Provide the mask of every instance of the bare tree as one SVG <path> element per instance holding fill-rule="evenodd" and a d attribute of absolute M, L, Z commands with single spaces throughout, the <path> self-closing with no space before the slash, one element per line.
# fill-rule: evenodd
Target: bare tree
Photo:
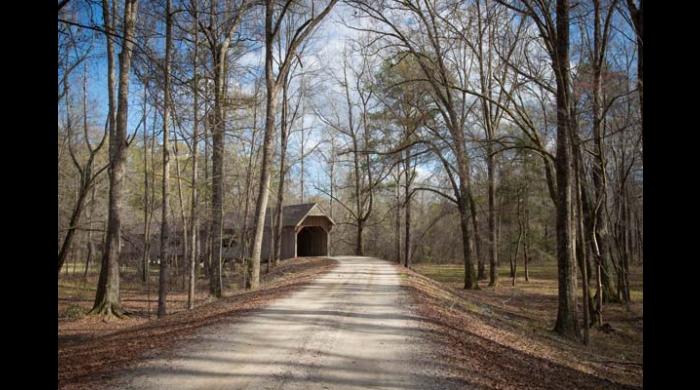
<path fill-rule="evenodd" d="M 419 72 L 414 61 L 405 58 L 397 63 L 386 63 L 379 74 L 377 83 L 379 88 L 378 98 L 382 104 L 385 118 L 396 125 L 398 129 L 397 134 L 391 133 L 388 137 L 396 137 L 399 143 L 394 149 L 399 150 L 398 157 L 397 186 L 401 187 L 401 177 L 403 177 L 403 201 L 399 202 L 400 195 L 397 191 L 397 245 L 401 245 L 398 231 L 400 224 L 399 210 L 403 208 L 404 228 L 403 258 L 399 246 L 396 252 L 400 263 L 402 258 L 405 267 L 409 268 L 413 254 L 411 205 L 414 192 L 414 184 L 417 174 L 418 156 L 423 153 L 413 145 L 420 139 L 420 129 L 424 124 L 429 116 L 430 104 L 424 89 L 411 84 L 403 84 L 407 80 L 411 80 Z"/>
<path fill-rule="evenodd" d="M 58 48 L 58 95 L 57 99 L 59 104 L 66 95 L 68 91 L 64 88 L 69 78 L 74 71 L 89 58 L 92 53 L 92 37 L 79 29 L 75 31 L 69 22 L 75 20 L 77 14 L 81 11 L 79 6 L 65 8 L 59 4 L 58 14 L 59 20 L 64 22 L 59 25 Z M 66 5 L 67 1 L 65 1 L 61 4 Z M 81 3 L 73 3 L 74 5 Z"/>
<path fill-rule="evenodd" d="M 147 126 L 144 126 L 143 133 L 143 158 L 144 180 L 144 200 L 143 204 L 144 212 L 143 246 L 142 265 L 142 281 L 147 282 L 150 270 L 150 247 L 151 239 L 150 227 L 152 216 L 152 209 L 151 205 L 154 195 L 151 193 L 149 199 L 149 192 L 148 151 L 148 131 Z M 147 102 L 148 80 L 143 85 L 144 93 L 143 106 L 144 114 L 145 116 Z"/>
<path fill-rule="evenodd" d="M 211 0 L 209 14 L 210 18 L 208 27 L 199 22 L 202 31 L 206 37 L 213 64 L 214 96 L 212 139 L 212 211 L 210 232 L 211 244 L 210 287 L 209 291 L 212 296 L 222 297 L 222 278 L 221 274 L 222 260 L 223 199 L 224 195 L 223 177 L 224 141 L 224 105 L 226 77 L 226 68 L 227 54 L 232 42 L 233 34 L 238 28 L 245 14 L 253 3 L 248 0 L 242 0 L 236 5 L 230 0 L 226 2 L 225 12 L 220 11 L 217 0 Z"/>
<path fill-rule="evenodd" d="M 434 3 L 409 3 L 401 1 L 351 1 L 351 5 L 367 17 L 387 27 L 389 31 L 367 28 L 360 29 L 380 36 L 401 47 L 403 52 L 412 56 L 422 71 L 421 77 L 414 79 L 428 84 L 442 121 L 438 127 L 433 127 L 437 135 L 444 138 L 437 128 L 443 126 L 448 130 L 450 141 L 448 145 L 456 161 L 457 180 L 452 181 L 454 196 L 460 215 L 465 271 L 465 289 L 476 288 L 476 274 L 472 260 L 472 241 L 469 218 L 470 176 L 470 160 L 466 150 L 466 141 L 464 131 L 466 114 L 470 110 L 465 100 L 455 87 L 454 76 L 448 63 L 450 47 L 444 33 L 444 23 Z M 411 21 L 421 27 L 420 34 L 412 32 L 405 22 L 409 14 Z M 403 11 L 402 17 L 396 18 L 395 11 Z M 445 160 L 446 166 L 450 166 L 449 162 Z"/>
<path fill-rule="evenodd" d="M 257 77 L 254 87 L 254 99 L 252 107 L 253 111 L 250 145 L 248 152 L 245 181 L 244 211 L 243 216 L 243 222 L 240 235 L 241 242 L 239 256 L 242 260 L 244 277 L 243 278 L 243 287 L 248 285 L 250 274 L 250 268 L 248 258 L 249 234 L 248 223 L 252 193 L 252 182 L 255 169 L 255 165 L 258 159 L 259 150 L 256 139 L 259 131 L 258 124 L 258 114 L 260 103 L 261 79 Z"/>
<path fill-rule="evenodd" d="M 520 0 L 517 5 L 503 4 L 529 17 L 535 24 L 542 37 L 551 60 L 551 65 L 556 81 L 557 128 L 556 133 L 556 186 L 557 190 L 556 213 L 558 280 L 558 312 L 554 330 L 563 335 L 574 338 L 579 336 L 579 328 L 576 314 L 575 275 L 575 263 L 573 259 L 571 215 L 572 211 L 571 194 L 571 128 L 573 124 L 572 111 L 571 76 L 569 66 L 569 34 L 570 24 L 569 20 L 570 6 L 568 0 L 557 0 L 555 5 L 552 1 L 545 2 Z"/>
<path fill-rule="evenodd" d="M 332 220 L 334 217 L 334 204 L 337 194 L 337 188 L 336 177 L 338 169 L 338 145 L 336 139 L 336 135 L 332 127 L 328 127 L 325 132 L 328 137 L 324 142 L 330 147 L 325 150 L 320 150 L 319 152 L 324 162 L 328 167 L 328 188 L 327 192 L 329 205 L 328 212 Z M 334 244 L 329 232 L 329 255 L 333 254 Z M 303 142 L 302 144 L 302 157 L 303 155 Z M 301 192 L 303 195 L 303 190 Z"/>
<path fill-rule="evenodd" d="M 266 0 L 265 5 L 265 73 L 267 98 L 266 103 L 265 129 L 263 143 L 263 153 L 258 194 L 256 203 L 254 236 L 251 260 L 251 272 L 250 289 L 257 289 L 260 281 L 260 260 L 265 217 L 269 193 L 271 160 L 274 153 L 274 144 L 275 120 L 277 109 L 277 94 L 289 70 L 301 44 L 321 22 L 337 2 L 337 0 L 330 0 L 317 15 L 312 1 L 309 19 L 302 23 L 288 43 L 284 57 L 279 59 L 279 67 L 275 76 L 273 66 L 273 51 L 275 39 L 278 35 L 286 13 L 295 1 L 291 0 L 284 1 L 278 15 L 275 20 L 275 0 Z"/>
<path fill-rule="evenodd" d="M 163 160 L 162 175 L 162 196 L 161 221 L 160 250 L 159 285 L 158 308 L 157 317 L 164 317 L 167 313 L 167 298 L 169 273 L 170 249 L 170 226 L 168 218 L 168 214 L 170 211 L 169 196 L 170 176 L 170 145 L 169 141 L 170 111 L 171 104 L 170 93 L 170 76 L 172 41 L 172 0 L 167 0 L 165 12 L 166 26 L 165 58 L 163 75 L 164 79 L 163 101 L 162 162 Z"/>
<path fill-rule="evenodd" d="M 282 219 L 286 176 L 288 172 L 287 161 L 287 148 L 290 133 L 296 119 L 298 118 L 299 108 L 304 97 L 304 88 L 303 79 L 298 91 L 297 101 L 291 113 L 290 112 L 290 92 L 291 84 L 295 71 L 301 63 L 302 47 L 289 72 L 285 76 L 282 83 L 282 91 L 280 133 L 280 151 L 279 156 L 280 160 L 279 179 L 274 220 L 273 245 L 272 258 L 268 260 L 268 272 L 271 267 L 276 265 L 281 256 L 282 236 L 283 224 Z M 294 13 L 290 13 L 289 21 L 285 25 L 285 36 L 290 37 L 297 26 L 293 17 Z M 282 57 L 282 38 L 278 39 L 278 46 L 279 56 Z"/>
<path fill-rule="evenodd" d="M 197 4 L 197 0 L 191 0 L 191 10 L 193 22 L 191 33 L 194 38 L 192 60 L 193 58 L 193 75 L 192 84 L 193 106 L 193 116 L 192 143 L 191 147 L 192 157 L 191 195 L 190 214 L 190 241 L 188 289 L 188 309 L 193 309 L 197 274 L 197 257 L 199 221 L 198 194 L 198 162 L 199 140 L 199 77 L 198 70 L 199 42 L 198 27 L 199 17 Z"/>
<path fill-rule="evenodd" d="M 331 76 L 336 84 L 342 88 L 346 114 L 342 120 L 337 108 L 333 106 L 333 113 L 324 113 L 316 108 L 316 114 L 322 122 L 333 129 L 348 140 L 348 144 L 344 151 L 340 152 L 338 156 L 351 155 L 351 168 L 350 183 L 352 205 L 342 202 L 336 195 L 332 198 L 349 212 L 355 229 L 354 254 L 361 256 L 365 254 L 365 229 L 374 209 L 376 193 L 383 180 L 392 170 L 372 157 L 374 146 L 377 140 L 371 121 L 372 107 L 377 104 L 373 102 L 375 91 L 372 86 L 371 73 L 371 65 L 369 52 L 366 48 L 360 47 L 361 59 L 359 65 L 353 66 L 350 62 L 347 47 L 343 55 L 342 78 L 331 72 Z"/>
<path fill-rule="evenodd" d="M 119 69 L 118 98 L 114 131 L 110 133 L 109 141 L 110 147 L 110 164 L 109 168 L 110 184 L 108 222 L 105 250 L 103 254 L 102 265 L 96 293 L 95 301 L 91 313 L 96 314 L 121 316 L 123 312 L 120 306 L 119 285 L 119 260 L 121 253 L 121 228 L 124 176 L 126 160 L 126 152 L 128 147 L 127 136 L 128 102 L 129 78 L 133 48 L 133 38 L 136 22 L 138 0 L 125 0 L 124 9 L 122 43 L 122 49 L 120 54 Z M 104 1 L 103 6 L 103 15 L 105 20 L 110 20 L 108 9 Z M 109 110 L 110 119 L 114 111 Z"/>
<path fill-rule="evenodd" d="M 637 7 L 635 0 L 627 0 L 626 2 L 632 23 L 634 27 L 637 46 L 637 80 L 640 109 L 640 118 L 643 114 L 643 0 L 639 0 L 639 4 Z"/>
<path fill-rule="evenodd" d="M 78 196 L 71 215 L 69 224 L 58 254 L 58 272 L 59 275 L 68 254 L 84 208 L 86 198 L 93 188 L 96 180 L 103 171 L 107 169 L 108 165 L 96 168 L 95 166 L 95 159 L 104 144 L 107 134 L 107 128 L 99 142 L 95 147 L 91 144 L 87 121 L 87 89 L 86 91 L 87 76 L 84 74 L 83 87 L 83 139 L 88 151 L 88 156 L 84 163 L 80 163 L 73 146 L 73 127 L 71 117 L 71 110 L 69 86 L 66 78 L 64 89 L 66 92 L 66 125 L 68 137 L 68 148 L 71 159 L 75 167 L 79 174 L 79 179 Z"/>

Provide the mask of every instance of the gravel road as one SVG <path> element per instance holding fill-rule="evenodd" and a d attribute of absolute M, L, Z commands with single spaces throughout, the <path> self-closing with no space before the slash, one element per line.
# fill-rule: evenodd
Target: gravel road
<path fill-rule="evenodd" d="M 386 261 L 365 257 L 336 257 L 340 265 L 302 289 L 259 310 L 235 319 L 200 329 L 189 339 L 166 356 L 143 361 L 119 376 L 114 387 L 138 389 L 442 389 L 457 387 L 439 374 L 439 362 L 434 361 L 419 321 L 407 310 L 408 301 L 399 284 L 400 280 L 394 265 Z"/>

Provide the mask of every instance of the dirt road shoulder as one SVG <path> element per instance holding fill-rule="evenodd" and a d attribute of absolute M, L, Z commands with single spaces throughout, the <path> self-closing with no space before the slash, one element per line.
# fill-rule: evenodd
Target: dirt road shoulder
<path fill-rule="evenodd" d="M 252 292 L 241 292 L 206 305 L 200 306 L 190 311 L 179 312 L 161 319 L 155 319 L 146 323 L 130 327 L 99 337 L 85 341 L 59 343 L 58 355 L 59 365 L 59 389 L 73 389 L 92 388 L 105 378 L 143 357 L 151 357 L 165 352 L 176 343 L 186 340 L 195 329 L 235 317 L 259 308 L 276 299 L 282 298 L 299 289 L 319 276 L 328 272 L 336 266 L 336 260 L 324 258 L 315 258 L 283 263 L 271 273 L 263 277 L 263 285 L 259 290 Z"/>

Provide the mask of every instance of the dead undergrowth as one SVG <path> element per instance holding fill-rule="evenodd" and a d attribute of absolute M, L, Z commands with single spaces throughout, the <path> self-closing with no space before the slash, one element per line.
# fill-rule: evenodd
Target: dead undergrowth
<path fill-rule="evenodd" d="M 198 294 L 197 305 L 193 310 L 185 310 L 186 293 L 174 292 L 169 299 L 173 313 L 161 319 L 149 318 L 144 309 L 148 300 L 138 288 L 127 289 L 122 298 L 122 305 L 133 314 L 126 319 L 104 322 L 100 318 L 83 315 L 91 303 L 89 293 L 82 293 L 86 296 L 70 296 L 65 290 L 62 299 L 59 291 L 59 324 L 59 340 L 58 355 L 59 389 L 82 389 L 93 388 L 105 377 L 117 371 L 138 358 L 148 357 L 165 351 L 176 343 L 187 339 L 195 329 L 237 316 L 259 308 L 274 299 L 282 297 L 301 287 L 323 273 L 330 271 L 336 264 L 335 260 L 324 258 L 305 258 L 282 261 L 272 272 L 261 276 L 261 288 L 255 291 L 236 290 L 228 292 L 225 297 L 211 302 L 205 297 L 206 289 Z"/>
<path fill-rule="evenodd" d="M 461 288 L 460 275 L 454 271 L 462 267 L 458 265 L 449 266 L 419 265 L 416 270 L 432 276 L 434 279 L 401 267 L 402 283 L 414 300 L 413 311 L 425 321 L 430 329 L 429 335 L 438 346 L 439 356 L 452 369 L 450 374 L 464 379 L 478 388 L 499 389 L 564 389 L 641 388 L 643 375 L 642 363 L 643 335 L 641 298 L 627 307 L 623 305 L 606 305 L 605 320 L 613 331 L 608 333 L 597 329 L 591 329 L 591 344 L 587 346 L 560 337 L 552 331 L 556 313 L 556 280 L 550 272 L 534 273 L 527 284 L 520 279 L 513 288 L 510 279 L 501 278 L 501 285 L 497 289 L 482 286 L 480 290 L 465 290 Z"/>

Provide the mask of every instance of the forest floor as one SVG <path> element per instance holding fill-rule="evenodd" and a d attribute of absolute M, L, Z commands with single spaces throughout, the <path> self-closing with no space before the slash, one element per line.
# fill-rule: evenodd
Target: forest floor
<path fill-rule="evenodd" d="M 642 268 L 637 266 L 630 269 L 632 304 L 606 304 L 603 310 L 605 329 L 594 328 L 590 330 L 590 345 L 584 346 L 581 342 L 564 339 L 553 332 L 557 309 L 557 291 L 556 264 L 531 264 L 529 283 L 519 274 L 514 287 L 507 266 L 499 269 L 500 280 L 498 288 L 488 287 L 488 280 L 478 282 L 481 290 L 463 290 L 464 269 L 462 264 L 441 265 L 429 264 L 417 264 L 413 267 L 416 272 L 401 267 L 403 286 L 408 289 L 416 304 L 412 307 L 416 314 L 429 320 L 432 331 L 428 333 L 441 351 L 441 357 L 454 370 L 454 374 L 467 379 L 479 388 L 518 389 L 562 389 L 641 388 L 643 377 L 643 313 Z M 582 311 L 579 287 L 579 319 Z"/>
<path fill-rule="evenodd" d="M 158 389 L 164 380 L 182 378 L 199 385 L 202 380 L 227 381 L 231 379 L 252 378 L 277 383 L 308 385 L 312 380 L 350 388 L 374 386 L 378 383 L 406 388 L 427 388 L 426 383 L 436 384 L 438 379 L 459 384 L 456 388 L 512 389 L 638 389 L 642 387 L 643 329 L 642 267 L 631 267 L 631 305 L 607 304 L 604 308 L 605 329 L 592 328 L 590 346 L 560 337 L 552 331 L 557 311 L 556 264 L 531 264 L 528 283 L 521 275 L 512 287 L 507 267 L 500 269 L 499 288 L 487 287 L 488 281 L 480 281 L 480 290 L 463 290 L 463 265 L 416 264 L 413 271 L 394 264 L 381 264 L 348 258 L 344 269 L 331 259 L 308 258 L 284 261 L 272 272 L 263 276 L 261 289 L 251 293 L 240 289 L 240 274 L 224 272 L 225 298 L 208 303 L 206 279 L 199 280 L 196 309 L 185 310 L 186 292 L 176 277 L 169 298 L 169 315 L 161 320 L 155 317 L 157 297 L 157 269 L 152 269 L 150 292 L 141 284 L 135 269 L 124 269 L 122 281 L 122 304 L 132 314 L 125 320 L 105 322 L 85 314 L 91 307 L 97 275 L 90 274 L 84 282 L 81 270 L 63 272 L 59 280 L 59 387 L 65 389 L 96 388 L 116 378 L 133 378 L 123 373 L 144 362 L 159 360 L 164 352 L 183 347 L 184 365 L 199 364 L 193 355 L 193 334 L 207 334 L 200 344 L 218 340 L 202 350 L 210 355 L 204 368 L 173 371 L 176 360 L 168 360 L 143 375 Z M 391 376 L 398 368 L 379 364 L 397 358 L 400 347 L 387 349 L 387 341 L 398 334 L 413 341 L 394 340 L 396 345 L 429 345 L 425 351 L 413 355 L 421 358 L 421 368 L 411 374 L 421 380 L 410 382 L 405 375 Z M 290 339 L 286 331 L 276 335 L 264 326 L 288 329 L 299 325 L 298 337 Z M 223 344 L 237 347 L 224 350 L 236 359 L 223 360 L 218 354 Z M 285 369 L 271 376 L 270 371 L 275 364 Z M 256 352 L 260 348 L 273 350 L 271 356 Z M 291 340 L 304 341 L 302 346 L 286 344 Z M 249 350 L 259 339 L 267 342 Z M 381 359 L 366 358 L 368 351 Z M 328 371 L 315 369 L 330 364 Z M 353 339 L 342 332 L 360 335 Z M 270 337 L 281 339 L 269 344 Z M 387 360 L 382 353 L 394 356 Z M 425 371 L 431 365 L 438 367 Z"/>
<path fill-rule="evenodd" d="M 472 388 L 469 381 L 445 374 L 444 363 L 437 358 L 422 317 L 410 314 L 411 298 L 401 286 L 400 271 L 391 262 L 369 257 L 343 256 L 334 258 L 338 265 L 298 290 L 245 315 L 197 329 L 175 346 L 150 358 L 142 359 L 99 382 L 101 389 L 281 389 L 296 390 L 315 389 L 354 390 L 373 389 L 454 390 Z"/>
<path fill-rule="evenodd" d="M 157 267 L 152 267 L 149 289 L 141 282 L 135 269 L 123 269 L 120 288 L 122 305 L 130 314 L 126 319 L 106 321 L 86 314 L 92 306 L 98 274 L 90 272 L 85 280 L 82 271 L 68 269 L 59 276 L 58 303 L 58 328 L 59 388 L 92 388 L 111 372 L 151 353 L 166 349 L 198 328 L 247 313 L 302 287 L 318 276 L 331 270 L 337 264 L 334 260 L 323 258 L 304 258 L 283 261 L 269 273 L 261 275 L 261 288 L 253 292 L 241 289 L 241 277 L 238 273 L 224 271 L 224 298 L 210 302 L 208 296 L 208 281 L 202 277 L 198 281 L 194 310 L 186 310 L 187 294 L 183 284 L 177 278 L 173 278 L 173 285 L 168 297 L 168 316 L 162 319 L 156 319 L 157 299 Z"/>

